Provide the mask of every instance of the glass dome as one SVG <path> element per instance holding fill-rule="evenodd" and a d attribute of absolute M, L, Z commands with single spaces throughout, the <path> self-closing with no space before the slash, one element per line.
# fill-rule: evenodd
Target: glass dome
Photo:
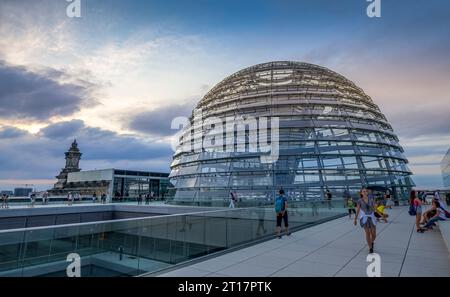
<path fill-rule="evenodd" d="M 242 70 L 226 78 L 210 90 L 198 104 L 190 119 L 190 124 L 180 134 L 178 148 L 173 157 L 170 179 L 176 191 L 170 203 L 183 204 L 224 206 L 233 190 L 243 202 L 270 201 L 281 187 L 290 199 L 300 200 L 323 199 L 325 190 L 329 189 L 335 197 L 342 197 L 346 191 L 354 197 L 362 186 L 375 186 L 379 189 L 389 189 L 394 198 L 401 200 L 413 185 L 405 156 L 393 129 L 379 108 L 363 90 L 341 75 L 326 68 L 306 63 L 286 61 L 280 61 L 256 65 Z M 225 124 L 227 120 L 240 117 L 278 119 L 278 159 L 272 163 L 262 162 L 260 157 L 264 153 L 247 150 L 250 141 L 247 133 L 253 129 L 258 130 L 262 124 L 246 126 L 244 151 L 236 149 L 236 142 L 232 151 L 223 149 L 223 143 L 219 141 L 214 150 L 196 147 L 197 141 L 201 145 L 212 126 L 204 124 L 211 118 L 220 119 Z M 195 113 L 200 110 L 202 117 L 197 127 Z M 223 138 L 227 137 L 224 129 Z"/>

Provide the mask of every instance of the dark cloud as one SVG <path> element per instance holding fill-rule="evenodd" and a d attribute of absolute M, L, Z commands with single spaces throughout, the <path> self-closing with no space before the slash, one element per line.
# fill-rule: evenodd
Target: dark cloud
<path fill-rule="evenodd" d="M 73 121 L 61 122 L 52 124 L 40 130 L 39 136 L 66 144 L 75 138 L 82 148 L 86 149 L 86 158 L 94 160 L 143 160 L 171 155 L 171 149 L 169 144 L 150 143 L 130 135 L 121 135 L 115 132 L 95 127 L 91 127 L 85 126 L 84 122 L 80 120 L 71 120 Z"/>
<path fill-rule="evenodd" d="M 145 133 L 150 135 L 159 136 L 169 136 L 174 134 L 178 131 L 171 128 L 172 120 L 177 117 L 183 116 L 188 117 L 190 116 L 194 108 L 195 102 L 180 105 L 170 106 L 158 108 L 154 110 L 141 113 L 137 115 L 130 121 L 129 126 L 132 130 Z"/>
<path fill-rule="evenodd" d="M 63 116 L 72 114 L 77 111 L 87 102 L 93 103 L 96 100 L 91 99 L 92 85 L 77 84 L 71 83 L 61 84 L 54 79 L 63 75 L 61 71 L 52 69 L 48 69 L 40 73 L 32 72 L 23 67 L 12 66 L 0 61 L 0 117 L 9 118 L 24 118 L 44 120 L 57 115 Z"/>
<path fill-rule="evenodd" d="M 22 130 L 15 127 L 7 126 L 5 127 L 0 127 L 0 139 L 15 138 L 26 135 L 27 133 L 27 131 Z"/>
<path fill-rule="evenodd" d="M 169 172 L 169 167 L 173 152 L 169 144 L 151 142 L 128 135 L 123 135 L 107 130 L 86 126 L 80 119 L 66 122 L 55 123 L 44 128 L 36 135 L 30 134 L 26 132 L 8 127 L 0 130 L 0 135 L 16 135 L 6 141 L 0 141 L 0 179 L 44 179 L 53 178 L 65 164 L 64 155 L 74 138 L 76 138 L 83 156 L 80 165 L 83 170 L 107 168 L 117 168 Z"/>
<path fill-rule="evenodd" d="M 129 124 L 129 128 L 133 130 L 145 133 L 150 135 L 161 136 L 167 136 L 175 134 L 178 130 L 171 129 L 171 124 L 173 119 L 180 116 L 184 116 L 189 117 L 191 114 L 194 107 L 194 103 L 189 103 L 187 104 L 174 106 L 170 106 L 158 108 L 154 110 L 141 113 L 137 115 L 133 118 Z"/>
<path fill-rule="evenodd" d="M 45 137 L 53 139 L 65 139 L 76 136 L 81 129 L 84 128 L 84 122 L 81 120 L 74 120 L 66 122 L 61 122 L 54 124 L 48 126 L 40 130 L 40 134 Z"/>
<path fill-rule="evenodd" d="M 402 137 L 413 138 L 423 136 L 441 136 L 450 135 L 450 105 L 439 106 L 422 105 L 424 106 L 408 106 L 408 109 L 402 112 L 400 111 L 391 112 L 388 110 L 386 114 L 393 127 L 396 134 Z"/>

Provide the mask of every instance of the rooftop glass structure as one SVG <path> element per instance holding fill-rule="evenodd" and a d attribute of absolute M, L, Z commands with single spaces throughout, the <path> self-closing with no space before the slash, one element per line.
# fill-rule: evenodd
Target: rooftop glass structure
<path fill-rule="evenodd" d="M 130 205 L 111 204 L 94 207 L 87 205 L 74 208 L 62 207 L 23 209 L 8 209 L 0 212 L 0 277 L 67 276 L 68 256 L 75 252 L 80 258 L 81 277 L 108 276 L 136 276 L 165 270 L 190 261 L 197 261 L 236 249 L 274 238 L 272 232 L 275 221 L 272 206 L 267 206 L 233 209 L 224 209 L 193 207 L 142 207 Z M 296 231 L 322 223 L 345 215 L 342 200 L 334 200 L 329 205 L 323 202 L 302 202 L 290 203 L 290 231 Z"/>
<path fill-rule="evenodd" d="M 283 187 L 289 199 L 322 199 L 327 188 L 336 197 L 342 197 L 346 191 L 354 195 L 363 186 L 374 186 L 390 190 L 395 199 L 406 198 L 406 193 L 414 186 L 403 150 L 391 126 L 376 104 L 363 90 L 341 75 L 324 67 L 300 62 L 280 61 L 256 65 L 242 70 L 226 78 L 210 90 L 198 104 L 191 117 L 190 122 L 180 134 L 178 148 L 173 157 L 170 179 L 176 190 L 171 203 L 202 205 L 223 205 L 233 190 L 243 202 L 267 201 L 272 200 L 278 190 Z M 262 162 L 263 151 L 251 150 L 252 145 L 259 149 L 263 139 L 259 131 L 267 125 L 270 134 L 267 138 L 270 144 L 277 142 L 277 159 L 273 162 Z M 227 126 L 230 119 L 244 122 L 244 144 L 239 144 L 238 124 Z M 211 129 L 216 131 L 215 138 L 204 147 Z M 257 125 L 245 123 L 248 116 L 257 120 Z M 222 121 L 217 133 L 217 123 L 210 125 L 212 118 Z M 196 123 L 196 113 L 201 113 L 201 123 Z M 231 134 L 226 127 L 234 127 Z M 224 144 L 232 144 L 232 150 Z M 256 134 L 256 138 L 251 137 L 252 132 Z M 273 133 L 275 129 L 276 124 L 276 138 Z"/>

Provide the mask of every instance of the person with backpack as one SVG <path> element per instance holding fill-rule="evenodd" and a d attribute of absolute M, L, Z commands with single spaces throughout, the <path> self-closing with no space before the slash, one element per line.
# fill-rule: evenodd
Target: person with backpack
<path fill-rule="evenodd" d="M 357 208 L 356 215 L 354 221 L 354 225 L 357 226 L 357 220 L 359 217 L 360 225 L 364 229 L 367 243 L 369 248 L 369 252 L 372 254 L 374 251 L 374 242 L 376 238 L 376 219 L 374 213 L 376 212 L 374 199 L 369 197 L 369 193 L 367 188 L 363 187 L 360 192 L 360 198 L 357 203 Z"/>
<path fill-rule="evenodd" d="M 410 193 L 410 205 L 409 214 L 416 217 L 416 230 L 418 233 L 422 233 L 426 230 L 420 227 L 420 223 L 422 215 L 422 203 L 421 199 L 417 197 L 416 193 L 413 189 Z"/>
<path fill-rule="evenodd" d="M 285 193 L 283 189 L 280 189 L 279 194 L 275 201 L 276 223 L 277 232 L 277 236 L 280 240 L 281 236 L 281 225 L 282 221 L 284 221 L 285 229 L 285 233 L 288 237 L 292 234 L 289 232 L 288 223 L 288 215 L 287 210 L 288 206 L 287 199 L 285 196 Z"/>

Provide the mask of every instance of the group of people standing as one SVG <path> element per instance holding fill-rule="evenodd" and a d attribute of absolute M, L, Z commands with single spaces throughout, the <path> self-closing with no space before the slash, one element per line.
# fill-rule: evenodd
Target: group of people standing
<path fill-rule="evenodd" d="M 384 210 L 391 209 L 394 205 L 389 192 L 385 193 L 384 197 L 375 197 L 374 193 L 364 186 L 359 193 L 359 199 L 355 202 L 350 195 L 344 195 L 350 219 L 354 213 L 354 226 L 359 224 L 364 231 L 369 253 L 374 253 L 375 245 L 375 241 L 377 237 L 377 233 L 376 224 L 382 221 L 387 223 L 389 216 Z M 413 208 L 416 221 L 417 232 L 423 232 L 426 230 L 430 230 L 435 226 L 437 221 L 447 220 L 450 216 L 446 203 L 437 193 L 433 199 L 431 208 L 425 211 L 422 207 L 423 201 L 420 196 L 420 199 L 415 191 L 411 191 L 410 196 L 410 215 Z M 290 235 L 288 217 L 288 201 L 282 188 L 275 200 L 276 224 L 276 234 L 277 238 L 282 238 L 282 222 L 284 222 L 284 233 L 288 236 Z M 230 192 L 230 203 L 229 208 L 234 208 L 237 201 L 237 196 L 236 192 Z M 327 193 L 326 197 L 329 202 L 331 195 Z"/>
<path fill-rule="evenodd" d="M 373 197 L 370 197 L 368 189 L 362 188 L 360 195 L 361 197 L 356 204 L 356 214 L 354 220 L 354 224 L 357 225 L 358 219 L 361 226 L 365 230 L 366 239 L 370 253 L 374 253 L 374 245 L 377 234 L 376 231 L 376 225 L 380 218 L 385 219 L 386 223 L 387 214 L 384 214 L 383 210 L 387 207 L 392 207 L 391 203 L 383 207 L 382 201 L 376 202 L 374 201 Z M 437 191 L 432 201 L 432 206 L 424 212 L 422 199 L 418 197 L 417 193 L 414 190 L 410 192 L 410 203 L 409 214 L 415 217 L 417 232 L 422 233 L 428 230 L 432 230 L 438 221 L 444 221 L 450 218 L 450 214 L 445 201 L 440 196 Z"/>
<path fill-rule="evenodd" d="M 69 192 L 67 195 L 67 205 L 72 206 L 74 201 L 81 201 L 82 198 L 80 194 L 79 193 L 75 193 Z M 100 203 L 105 204 L 106 204 L 107 200 L 108 197 L 106 193 L 101 193 L 100 196 Z M 94 192 L 92 195 L 92 201 L 93 203 L 97 203 L 98 201 L 98 197 L 97 193 Z"/>
<path fill-rule="evenodd" d="M 384 198 L 376 198 L 370 189 L 366 189 L 368 193 L 368 197 L 375 201 L 375 210 L 374 215 L 378 223 L 381 219 L 386 223 L 389 216 L 385 211 L 385 209 L 391 209 L 394 204 L 389 193 L 390 192 L 385 193 Z M 344 196 L 345 203 L 348 210 L 350 220 L 353 213 L 356 218 L 356 210 L 357 204 L 350 195 L 347 190 Z M 359 197 L 362 198 L 362 191 L 360 191 Z"/>
<path fill-rule="evenodd" d="M 28 195 L 29 203 L 28 207 L 34 207 L 36 203 L 37 194 L 33 192 Z M 9 208 L 9 198 L 10 198 L 8 194 L 3 194 L 1 198 L 2 200 L 2 204 L 1 208 Z M 48 192 L 44 192 L 42 195 L 42 205 L 47 205 L 49 201 L 49 196 Z"/>
<path fill-rule="evenodd" d="M 150 191 L 152 192 L 146 194 L 145 197 L 145 205 L 149 205 L 151 200 L 152 201 L 155 200 L 155 195 L 153 191 Z M 138 205 L 141 205 L 145 195 L 139 194 L 137 198 Z"/>

